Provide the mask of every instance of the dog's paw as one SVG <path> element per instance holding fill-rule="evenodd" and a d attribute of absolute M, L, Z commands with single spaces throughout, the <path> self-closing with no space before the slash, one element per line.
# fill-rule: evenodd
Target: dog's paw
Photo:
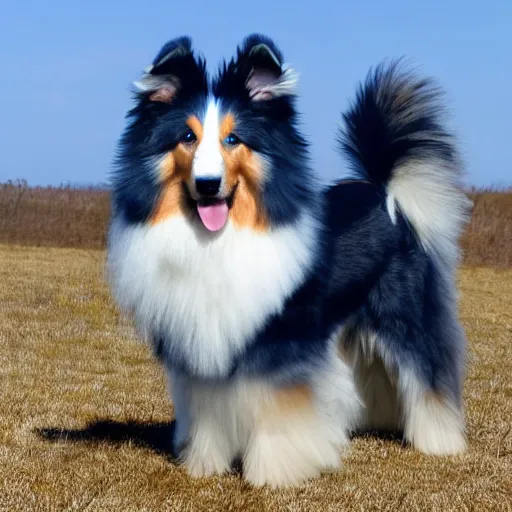
<path fill-rule="evenodd" d="M 180 452 L 180 460 L 185 467 L 190 476 L 196 478 L 223 474 L 230 471 L 233 457 L 232 451 L 223 438 L 213 436 L 213 433 L 206 430 L 200 429 L 193 436 L 186 445 L 183 445 Z"/>
<path fill-rule="evenodd" d="M 315 437 L 310 438 L 298 436 L 277 435 L 273 433 L 259 435 L 249 448 L 244 459 L 244 475 L 247 481 L 256 486 L 268 485 L 273 488 L 298 486 L 313 478 L 319 477 L 322 473 L 337 470 L 341 465 L 341 445 L 327 438 Z"/>
<path fill-rule="evenodd" d="M 406 421 L 404 434 L 408 442 L 417 450 L 428 455 L 443 456 L 460 454 L 466 450 L 466 441 L 463 417 L 460 410 L 450 401 L 434 395 L 427 395 L 412 406 Z"/>
<path fill-rule="evenodd" d="M 425 425 L 425 428 L 415 434 L 412 445 L 416 450 L 428 455 L 443 456 L 456 455 L 465 452 L 466 448 L 466 439 L 462 430 L 456 426 Z"/>
<path fill-rule="evenodd" d="M 230 470 L 230 461 L 228 464 L 224 458 L 216 457 L 210 457 L 194 453 L 193 455 L 186 454 L 182 460 L 187 472 L 191 477 L 196 478 L 207 477 L 217 475 L 222 475 Z"/>

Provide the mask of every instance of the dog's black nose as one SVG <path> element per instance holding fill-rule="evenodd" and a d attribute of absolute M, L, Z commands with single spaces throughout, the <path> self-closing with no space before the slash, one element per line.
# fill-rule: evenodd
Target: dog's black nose
<path fill-rule="evenodd" d="M 204 197 L 211 197 L 217 195 L 219 191 L 221 183 L 221 178 L 197 178 L 195 182 L 196 188 L 198 194 Z"/>

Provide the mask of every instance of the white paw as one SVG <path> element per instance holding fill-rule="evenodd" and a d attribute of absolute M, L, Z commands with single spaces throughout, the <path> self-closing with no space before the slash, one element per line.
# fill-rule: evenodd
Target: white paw
<path fill-rule="evenodd" d="M 419 429 L 412 438 L 411 442 L 414 448 L 423 453 L 429 455 L 443 456 L 454 455 L 462 453 L 466 450 L 466 441 L 464 433 L 459 427 L 451 425 L 427 424 L 423 428 Z"/>
<path fill-rule="evenodd" d="M 226 462 L 226 460 L 219 458 L 212 458 L 194 453 L 191 455 L 187 455 L 184 459 L 183 463 L 186 468 L 189 475 L 194 478 L 206 477 L 216 475 L 222 475 L 230 470 L 230 463 Z"/>
<path fill-rule="evenodd" d="M 341 464 L 341 453 L 342 439 L 334 439 L 320 429 L 316 432 L 306 433 L 300 429 L 294 430 L 293 427 L 282 433 L 271 432 L 261 433 L 251 442 L 244 458 L 244 474 L 246 479 L 255 486 L 288 487 L 300 485 L 310 479 L 318 477 L 321 473 L 338 469 Z"/>
<path fill-rule="evenodd" d="M 408 419 L 406 417 L 405 436 L 414 448 L 425 454 L 441 456 L 458 454 L 464 452 L 466 448 L 466 442 L 463 418 L 458 408 L 445 399 L 431 395 L 423 398 L 410 409 Z"/>
<path fill-rule="evenodd" d="M 215 432 L 210 432 L 205 429 L 200 429 L 183 448 L 180 455 L 180 459 L 186 468 L 189 475 L 196 478 L 224 474 L 230 470 L 233 457 L 232 451 L 224 439 L 215 435 Z"/>

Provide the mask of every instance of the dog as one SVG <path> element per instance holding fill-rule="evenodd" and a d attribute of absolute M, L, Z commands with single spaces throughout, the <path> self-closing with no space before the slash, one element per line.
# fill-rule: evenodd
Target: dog
<path fill-rule="evenodd" d="M 339 467 L 354 430 L 400 430 L 408 443 L 424 454 L 447 455 L 463 452 L 466 446 L 465 423 L 461 396 L 465 370 L 466 340 L 458 318 L 455 274 L 459 261 L 458 238 L 468 218 L 470 204 L 461 187 L 462 167 L 454 139 L 443 124 L 443 94 L 432 79 L 417 76 L 400 59 L 378 65 L 360 86 L 337 135 L 341 153 L 348 158 L 352 175 L 325 188 L 317 179 L 310 162 L 308 144 L 298 127 L 297 74 L 286 62 L 273 40 L 257 33 L 247 37 L 211 80 L 203 57 L 196 52 L 189 37 L 180 37 L 166 43 L 135 85 L 133 108 L 129 112 L 112 173 L 112 214 L 108 237 L 107 273 L 112 292 L 121 310 L 131 315 L 141 336 L 148 340 L 168 376 L 176 420 L 173 447 L 190 475 L 198 477 L 229 472 L 234 460 L 241 460 L 244 476 L 252 485 L 293 486 Z"/>

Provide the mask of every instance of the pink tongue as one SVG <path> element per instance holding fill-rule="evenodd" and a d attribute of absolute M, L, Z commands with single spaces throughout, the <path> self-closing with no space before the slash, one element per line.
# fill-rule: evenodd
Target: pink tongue
<path fill-rule="evenodd" d="M 205 227 L 210 231 L 217 231 L 224 227 L 228 216 L 228 206 L 225 200 L 221 202 L 205 206 L 198 204 L 197 207 L 198 213 Z"/>

